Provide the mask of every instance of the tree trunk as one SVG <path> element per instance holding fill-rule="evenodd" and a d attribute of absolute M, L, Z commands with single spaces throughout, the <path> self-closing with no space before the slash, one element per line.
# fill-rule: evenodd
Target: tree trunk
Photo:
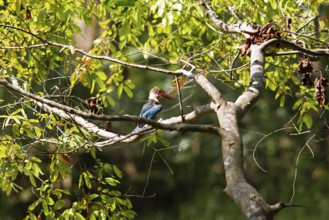
<path fill-rule="evenodd" d="M 217 88 L 213 85 L 202 75 L 198 75 L 196 78 L 197 83 L 210 95 L 213 101 L 212 109 L 216 112 L 220 127 L 219 132 L 222 139 L 222 145 L 221 143 L 226 182 L 227 185 L 225 190 L 229 197 L 238 205 L 242 212 L 248 219 L 254 220 L 267 219 L 265 220 L 273 219 L 273 215 L 278 211 L 283 208 L 280 204 L 278 205 L 272 206 L 267 203 L 257 191 L 256 189 L 247 182 L 243 165 L 243 146 L 239 131 L 238 123 L 249 109 L 252 107 L 257 100 L 264 86 L 264 55 L 262 51 L 262 47 L 252 45 L 251 50 L 250 85 L 248 89 L 238 97 L 235 103 L 227 102 L 221 95 Z"/>
<path fill-rule="evenodd" d="M 229 102 L 226 106 L 222 106 L 216 111 L 221 128 L 220 133 L 222 140 L 222 152 L 225 174 L 227 186 L 225 190 L 228 195 L 239 207 L 245 216 L 249 219 L 257 220 L 260 219 L 272 219 L 272 218 L 267 211 L 270 207 L 253 186 L 248 183 L 245 177 L 243 166 L 243 147 L 238 129 L 238 122 L 234 104 Z"/>

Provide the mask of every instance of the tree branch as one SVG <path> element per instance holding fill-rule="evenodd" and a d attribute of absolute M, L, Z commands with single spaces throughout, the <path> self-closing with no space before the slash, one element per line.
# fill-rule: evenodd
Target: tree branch
<path fill-rule="evenodd" d="M 217 15 L 209 6 L 204 0 L 199 0 L 199 4 L 204 13 L 216 26 L 219 30 L 225 33 L 242 33 L 245 37 L 249 37 L 249 35 L 241 32 L 243 31 L 241 30 L 251 31 L 249 30 L 253 30 L 257 27 L 253 25 L 245 22 L 240 22 L 237 24 L 229 25 L 222 21 Z"/>
<path fill-rule="evenodd" d="M 303 52 L 296 50 L 291 50 L 293 51 L 289 51 L 277 52 L 265 53 L 265 56 L 281 56 L 294 55 L 298 54 L 296 55 L 303 55 Z M 323 54 L 329 54 L 329 49 L 314 49 L 310 51 L 316 52 L 322 55 Z"/>
<path fill-rule="evenodd" d="M 195 78 L 196 82 L 204 89 L 213 100 L 215 102 L 217 110 L 220 106 L 227 104 L 226 103 L 226 101 L 221 95 L 217 88 L 210 83 L 206 77 L 201 74 L 198 74 Z"/>
<path fill-rule="evenodd" d="M 311 56 L 320 57 L 329 57 L 329 51 L 328 49 L 322 50 L 311 50 L 298 46 L 298 45 L 286 40 L 274 38 L 267 41 L 260 45 L 260 48 L 262 52 L 265 52 L 266 49 L 275 44 L 276 45 L 280 44 L 280 48 L 289 48 Z"/>
<path fill-rule="evenodd" d="M 248 89 L 244 93 L 239 96 L 235 102 L 235 106 L 237 107 L 237 117 L 242 118 L 246 113 L 255 103 L 264 87 L 264 55 L 262 51 L 262 46 L 252 45 L 251 47 L 250 64 L 251 62 L 250 71 L 250 83 L 251 83 Z"/>
<path fill-rule="evenodd" d="M 166 130 L 174 130 L 182 132 L 194 131 L 197 132 L 203 132 L 217 134 L 217 130 L 214 126 L 208 125 L 195 125 L 187 124 L 181 125 L 178 123 L 182 123 L 182 118 L 179 116 L 168 119 L 161 122 L 157 122 L 153 120 L 142 118 L 137 116 L 123 115 L 121 116 L 117 115 L 113 116 L 105 115 L 98 115 L 84 112 L 56 102 L 38 96 L 28 92 L 10 83 L 6 80 L 0 76 L 0 84 L 4 85 L 5 87 L 33 100 L 39 107 L 49 112 L 67 120 L 72 120 L 80 126 L 90 133 L 94 133 L 103 138 L 111 139 L 111 142 L 131 142 L 137 139 L 138 135 L 119 136 L 115 133 L 109 132 L 105 130 L 100 128 L 94 124 L 87 121 L 86 119 L 106 120 L 115 121 L 134 121 L 142 123 L 152 125 L 141 131 L 150 130 L 156 128 Z M 194 111 L 185 115 L 184 118 L 187 122 L 201 116 L 212 111 L 209 105 L 204 106 L 196 107 Z"/>
<path fill-rule="evenodd" d="M 169 75 L 185 75 L 189 77 L 193 77 L 196 76 L 190 72 L 192 71 L 187 71 L 182 69 L 174 70 L 163 69 L 150 66 L 146 65 L 143 65 L 132 63 L 127 62 L 107 56 L 96 55 L 88 53 L 81 49 L 77 48 L 72 45 L 68 45 L 62 44 L 56 42 L 50 41 L 22 28 L 9 25 L 5 24 L 0 24 L 0 26 L 9 28 L 17 30 L 23 32 L 32 36 L 38 39 L 44 43 L 42 44 L 38 44 L 34 46 L 29 46 L 32 47 L 53 46 L 61 48 L 66 50 L 70 50 L 72 54 L 76 52 L 85 56 L 88 57 L 95 59 L 104 60 L 120 64 L 124 66 L 129 67 L 143 69 L 157 72 L 162 73 Z M 20 48 L 22 47 L 17 47 Z"/>

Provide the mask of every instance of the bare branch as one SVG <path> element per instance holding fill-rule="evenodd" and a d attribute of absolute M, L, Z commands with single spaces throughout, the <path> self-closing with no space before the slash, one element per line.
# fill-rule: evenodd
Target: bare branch
<path fill-rule="evenodd" d="M 303 52 L 296 50 L 292 50 L 294 51 L 287 51 L 279 52 L 265 53 L 265 56 L 281 56 L 294 55 L 298 54 L 296 55 L 303 55 Z M 311 50 L 311 51 L 323 54 L 329 54 L 329 49 L 315 49 Z"/>
<path fill-rule="evenodd" d="M 310 19 L 300 27 L 296 30 L 296 34 L 297 33 L 307 26 L 309 24 L 314 21 L 317 17 L 317 15 L 315 16 Z"/>
<path fill-rule="evenodd" d="M 328 49 L 322 50 L 311 50 L 298 46 L 298 45 L 286 40 L 282 39 L 272 38 L 274 39 L 269 40 L 265 42 L 261 45 L 260 46 L 261 51 L 264 52 L 269 47 L 275 44 L 275 45 L 279 44 L 281 48 L 288 48 L 296 50 L 302 53 L 309 54 L 307 55 L 318 57 L 329 57 L 329 51 Z"/>
<path fill-rule="evenodd" d="M 270 204 L 269 210 L 270 208 L 270 214 L 271 212 L 273 216 L 275 214 L 277 213 L 283 209 L 285 208 L 298 207 L 309 208 L 312 206 L 308 206 L 297 204 L 285 203 L 281 203 L 282 202 L 278 203 L 275 204 L 271 205 Z"/>
<path fill-rule="evenodd" d="M 253 30 L 256 28 L 255 26 L 245 22 L 240 22 L 237 24 L 229 25 L 222 21 L 217 15 L 209 6 L 204 0 L 199 0 L 199 4 L 201 8 L 207 16 L 216 26 L 219 30 L 225 33 L 242 33 L 242 29 L 248 31 Z M 249 35 L 243 33 L 246 37 L 249 37 Z"/>
<path fill-rule="evenodd" d="M 26 46 L 4 46 L 0 47 L 2 49 L 29 49 L 34 48 L 45 47 L 49 45 L 46 43 L 41 43 L 43 44 L 38 44 Z"/>
<path fill-rule="evenodd" d="M 129 67 L 143 69 L 153 71 L 170 75 L 179 75 L 183 74 L 193 78 L 193 74 L 185 70 L 176 70 L 176 71 L 158 68 L 146 65 L 143 65 L 131 63 L 127 62 L 107 56 L 96 55 L 88 53 L 81 49 L 77 48 L 72 45 L 68 45 L 62 44 L 56 42 L 50 41 L 39 36 L 38 35 L 26 30 L 19 27 L 17 27 L 5 24 L 0 24 L 0 26 L 9 28 L 17 30 L 23 32 L 32 36 L 38 39 L 44 43 L 37 46 L 46 46 L 46 45 L 58 47 L 62 48 L 62 50 L 69 50 L 72 52 L 76 52 L 85 56 L 88 57 L 95 59 L 104 60 L 116 63 Z"/>
<path fill-rule="evenodd" d="M 151 127 L 145 130 L 150 130 L 154 128 L 157 128 L 165 130 L 174 130 L 182 132 L 195 131 L 217 134 L 217 130 L 214 126 L 206 125 L 178 124 L 182 122 L 182 118 L 179 116 L 163 121 L 160 123 L 153 120 L 143 118 L 136 116 L 132 116 L 128 115 L 118 116 L 98 115 L 84 112 L 70 107 L 35 95 L 24 90 L 17 86 L 13 85 L 6 80 L 0 77 L 0 83 L 6 87 L 14 91 L 35 101 L 37 105 L 46 111 L 50 112 L 68 120 L 74 120 L 74 122 L 88 131 L 88 132 L 96 134 L 101 137 L 111 139 L 111 143 L 116 142 L 131 142 L 137 139 L 137 134 L 126 136 L 119 136 L 116 134 L 105 130 L 100 128 L 94 124 L 87 121 L 86 118 L 93 119 L 101 120 L 120 121 L 135 121 L 151 125 Z M 211 110 L 209 106 L 202 106 L 199 108 L 195 108 L 198 110 L 185 115 L 184 118 L 186 121 L 195 119 L 197 117 L 203 114 L 210 112 Z"/>

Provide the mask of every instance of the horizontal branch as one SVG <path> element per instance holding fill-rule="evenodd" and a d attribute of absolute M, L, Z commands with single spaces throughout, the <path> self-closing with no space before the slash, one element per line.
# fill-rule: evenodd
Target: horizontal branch
<path fill-rule="evenodd" d="M 269 53 L 265 53 L 265 56 L 281 56 L 294 55 L 298 54 L 296 55 L 301 55 L 304 53 L 302 52 L 297 50 L 293 50 L 293 51 L 276 52 Z M 329 49 L 311 49 L 311 51 L 316 52 L 322 54 L 329 54 Z"/>
<path fill-rule="evenodd" d="M 310 208 L 310 206 L 308 206 L 297 204 L 284 203 L 280 202 L 281 203 L 277 203 L 269 206 L 269 211 L 273 217 L 276 213 L 277 213 L 285 208 L 290 208 L 292 207 L 297 208 L 295 207 L 300 208 Z"/>
<path fill-rule="evenodd" d="M 174 130 L 182 132 L 194 131 L 199 132 L 203 132 L 217 134 L 217 130 L 214 126 L 208 125 L 196 125 L 186 124 L 178 125 L 183 122 L 180 116 L 169 118 L 171 119 L 163 120 L 161 123 L 153 120 L 142 118 L 137 116 L 125 115 L 116 115 L 112 116 L 108 115 L 98 115 L 90 113 L 83 112 L 79 110 L 73 108 L 47 99 L 33 94 L 26 91 L 21 88 L 10 83 L 6 80 L 0 76 L 0 84 L 4 85 L 5 87 L 14 91 L 35 101 L 38 106 L 46 111 L 56 115 L 67 120 L 73 120 L 80 126 L 87 130 L 88 132 L 93 133 L 103 138 L 109 139 L 113 142 L 117 142 L 121 140 L 124 142 L 131 142 L 137 139 L 136 134 L 125 137 L 126 136 L 119 136 L 118 134 L 104 130 L 92 123 L 87 121 L 86 119 L 106 120 L 115 121 L 135 121 L 153 126 L 142 130 L 143 131 L 149 130 L 156 128 L 166 130 Z M 201 116 L 202 115 L 211 112 L 212 110 L 209 105 L 194 107 L 194 111 L 185 115 L 184 116 L 185 121 L 189 121 Z M 130 137 L 134 135 L 134 139 Z"/>
<path fill-rule="evenodd" d="M 0 26 L 9 28 L 17 30 L 23 32 L 32 36 L 38 39 L 44 43 L 42 44 L 33 45 L 27 47 L 33 47 L 53 46 L 61 48 L 66 50 L 70 50 L 72 54 L 76 52 L 90 58 L 107 61 L 120 64 L 127 67 L 143 69 L 156 72 L 163 73 L 169 75 L 185 75 L 189 77 L 194 77 L 195 75 L 190 72 L 183 69 L 173 70 L 164 69 L 150 66 L 146 65 L 143 65 L 132 63 L 127 62 L 107 56 L 97 55 L 91 54 L 81 49 L 77 48 L 72 45 L 68 45 L 62 44 L 56 42 L 50 41 L 44 38 L 40 37 L 40 36 L 22 28 L 5 24 L 0 24 Z M 23 49 L 28 48 L 26 47 L 7 47 L 8 50 L 9 49 Z M 5 49 L 6 47 L 2 47 L 0 48 Z"/>
<path fill-rule="evenodd" d="M 278 45 L 279 44 L 281 48 L 288 48 L 299 51 L 299 52 L 310 55 L 310 56 L 323 57 L 329 57 L 329 49 L 319 50 L 312 50 L 301 47 L 298 45 L 286 40 L 274 38 L 267 41 L 260 45 L 260 51 L 261 49 L 264 53 L 266 49 L 275 44 L 276 45 Z"/>

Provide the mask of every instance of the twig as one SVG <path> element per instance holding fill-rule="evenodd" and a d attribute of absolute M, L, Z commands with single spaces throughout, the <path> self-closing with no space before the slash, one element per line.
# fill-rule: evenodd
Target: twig
<path fill-rule="evenodd" d="M 151 162 L 150 160 L 150 165 L 148 171 L 146 181 L 142 195 L 143 196 L 145 195 L 146 189 L 148 185 L 149 181 L 149 177 L 150 177 L 151 170 L 153 163 L 154 158 L 156 153 L 156 151 L 154 151 L 152 155 Z"/>
<path fill-rule="evenodd" d="M 127 62 L 107 56 L 95 55 L 89 53 L 84 51 L 84 50 L 77 48 L 76 49 L 73 45 L 69 45 L 61 44 L 56 42 L 50 41 L 39 36 L 38 35 L 24 29 L 10 25 L 4 24 L 0 24 L 0 26 L 9 28 L 24 32 L 25 33 L 30 35 L 38 39 L 44 43 L 42 44 L 47 44 L 51 46 L 54 46 L 62 48 L 62 50 L 70 50 L 72 54 L 76 52 L 91 58 L 95 59 L 104 60 L 120 64 L 125 66 L 130 67 L 149 70 L 152 71 L 158 72 L 170 75 L 180 75 L 185 73 L 181 70 L 177 70 L 175 71 L 164 69 L 153 67 L 147 65 L 143 65 L 131 63 Z"/>
<path fill-rule="evenodd" d="M 295 167 L 294 178 L 292 186 L 292 191 L 293 189 L 292 195 L 290 200 L 290 204 L 291 204 L 294 198 L 296 192 L 295 189 L 295 185 L 297 180 L 298 166 L 300 156 L 302 152 L 305 148 L 306 147 L 310 148 L 309 147 L 308 144 L 314 137 L 317 133 L 316 133 L 311 136 L 300 150 L 297 156 L 296 161 Z"/>
<path fill-rule="evenodd" d="M 234 67 L 236 61 L 240 55 L 240 49 L 234 58 L 231 64 L 230 71 L 230 80 L 234 79 L 232 77 L 232 70 Z"/>
<path fill-rule="evenodd" d="M 258 141 L 253 150 L 253 158 L 256 164 L 259 168 L 261 170 L 266 173 L 268 173 L 268 171 L 267 171 L 263 168 L 262 167 L 258 162 L 255 155 L 259 145 L 264 139 L 273 134 L 280 131 L 290 129 L 294 129 L 294 127 L 284 127 L 286 128 L 281 128 L 271 132 L 265 135 Z"/>
<path fill-rule="evenodd" d="M 313 17 L 301 26 L 301 27 L 296 30 L 296 34 L 297 33 L 300 31 L 309 24 L 315 19 L 318 17 L 316 16 Z"/>
<path fill-rule="evenodd" d="M 182 122 L 183 123 L 185 122 L 183 110 L 182 100 L 180 86 L 178 81 L 178 77 L 176 75 L 175 77 L 176 85 L 179 99 L 179 103 L 180 111 Z"/>
<path fill-rule="evenodd" d="M 232 7 L 227 7 L 229 10 L 232 16 L 239 22 L 241 22 L 241 20 L 234 11 L 234 8 Z"/>
<path fill-rule="evenodd" d="M 169 170 L 172 175 L 174 174 L 173 170 L 172 169 L 168 163 L 164 158 L 158 149 L 154 148 L 153 147 L 154 150 L 163 161 L 165 163 Z"/>
<path fill-rule="evenodd" d="M 142 123 L 151 125 L 155 128 L 166 130 L 176 130 L 181 132 L 196 131 L 200 131 L 212 133 L 217 135 L 217 130 L 214 126 L 204 125 L 180 124 L 176 124 L 182 122 L 180 117 L 178 121 L 174 116 L 172 121 L 167 121 L 167 124 L 158 122 L 153 120 L 147 119 L 141 117 L 128 115 L 116 115 L 112 116 L 106 115 L 98 115 L 90 113 L 83 112 L 79 110 L 70 107 L 35 95 L 24 90 L 19 87 L 13 85 L 4 79 L 0 77 L 0 84 L 2 84 L 8 88 L 20 94 L 38 102 L 40 107 L 60 116 L 67 119 L 71 119 L 72 116 L 68 115 L 75 115 L 74 119 L 78 124 L 86 129 L 90 132 L 95 133 L 104 137 L 105 138 L 114 138 L 117 134 L 106 131 L 99 128 L 95 125 L 91 123 L 86 121 L 86 119 L 104 120 L 117 121 L 134 121 Z M 190 114 L 190 113 L 183 118 L 186 120 L 192 120 L 194 113 Z M 207 111 L 210 109 L 203 109 Z M 79 118 L 76 116 L 80 116 Z"/>

